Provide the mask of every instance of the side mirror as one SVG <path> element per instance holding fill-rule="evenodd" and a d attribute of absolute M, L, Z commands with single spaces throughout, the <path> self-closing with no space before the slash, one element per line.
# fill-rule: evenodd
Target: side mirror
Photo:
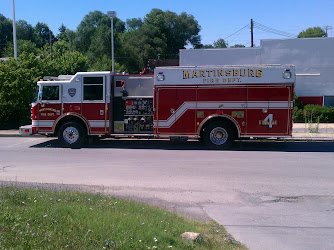
<path fill-rule="evenodd" d="M 38 95 L 38 100 L 41 101 L 42 101 L 42 93 L 41 91 Z"/>

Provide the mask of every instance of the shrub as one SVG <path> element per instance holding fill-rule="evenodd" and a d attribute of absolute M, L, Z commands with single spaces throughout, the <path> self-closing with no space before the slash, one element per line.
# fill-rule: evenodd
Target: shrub
<path fill-rule="evenodd" d="M 294 111 L 294 122 L 299 122 L 312 123 L 323 122 L 327 123 L 334 122 L 334 107 L 328 107 L 316 105 L 305 105 L 303 110 L 295 106 Z"/>
<path fill-rule="evenodd" d="M 304 108 L 304 116 L 310 120 L 310 122 L 315 122 L 319 119 L 320 122 L 334 122 L 334 107 L 330 107 L 330 108 L 324 106 L 314 105 L 306 105 Z"/>
<path fill-rule="evenodd" d="M 305 120 L 303 112 L 303 109 L 301 109 L 296 106 L 294 108 L 294 112 L 293 121 L 296 122 L 304 122 Z"/>
<path fill-rule="evenodd" d="M 0 103 L 0 129 L 16 128 L 17 126 L 31 123 L 30 114 L 30 109 L 29 105 L 24 106 L 20 105 L 17 105 L 9 103 Z"/>
<path fill-rule="evenodd" d="M 297 108 L 302 109 L 304 108 L 304 104 L 299 100 L 297 94 L 294 94 L 294 97 L 295 107 L 299 107 Z"/>
<path fill-rule="evenodd" d="M 30 109 L 29 105 L 33 98 L 36 87 L 36 82 L 44 76 L 47 75 L 51 75 L 56 76 L 62 74 L 73 74 L 79 71 L 86 71 L 88 67 L 87 58 L 78 52 L 62 52 L 60 49 L 55 51 L 52 55 L 47 54 L 45 49 L 43 53 L 38 57 L 32 53 L 28 54 L 29 53 L 22 52 L 20 56 L 16 60 L 12 58 L 4 62 L 0 62 L 0 129 L 6 129 L 15 128 L 25 124 L 30 124 Z"/>

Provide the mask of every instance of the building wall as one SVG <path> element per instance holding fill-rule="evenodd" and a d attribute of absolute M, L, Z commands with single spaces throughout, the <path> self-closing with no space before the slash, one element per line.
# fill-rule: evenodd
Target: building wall
<path fill-rule="evenodd" d="M 334 94 L 334 38 L 305 38 L 303 39 L 284 39 L 262 40 L 260 46 L 255 48 L 238 48 L 216 49 L 196 49 L 180 50 L 180 66 L 220 65 L 234 65 L 257 64 L 291 64 L 295 65 L 297 78 L 296 79 L 295 91 L 298 96 L 305 97 L 304 100 L 312 100 L 307 97 L 324 97 L 324 105 L 332 105 Z"/>

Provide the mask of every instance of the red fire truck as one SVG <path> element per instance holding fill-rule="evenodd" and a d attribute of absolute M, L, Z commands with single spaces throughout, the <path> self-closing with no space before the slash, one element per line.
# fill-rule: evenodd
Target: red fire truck
<path fill-rule="evenodd" d="M 80 147 L 89 136 L 175 138 L 195 138 L 204 142 L 210 148 L 219 149 L 228 148 L 237 138 L 262 137 L 290 137 L 292 132 L 293 92 L 295 77 L 294 67 L 290 65 L 258 65 L 244 66 L 156 67 L 153 75 L 138 75 L 118 74 L 111 72 L 81 72 L 71 76 L 50 77 L 37 83 L 37 89 L 35 98 L 32 104 L 32 125 L 20 127 L 21 134 L 52 134 L 57 136 L 61 144 L 65 147 Z"/>

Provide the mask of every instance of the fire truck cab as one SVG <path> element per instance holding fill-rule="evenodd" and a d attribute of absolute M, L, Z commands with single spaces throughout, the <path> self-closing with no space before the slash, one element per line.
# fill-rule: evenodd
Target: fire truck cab
<path fill-rule="evenodd" d="M 89 136 L 105 136 L 118 137 L 122 136 L 188 138 L 194 138 L 202 140 L 210 148 L 220 149 L 229 147 L 235 139 L 245 137 L 290 137 L 292 132 L 293 90 L 295 78 L 294 67 L 289 65 L 258 65 L 246 66 L 161 67 L 155 69 L 154 74 L 140 75 L 116 74 L 112 72 L 80 72 L 72 76 L 47 77 L 37 83 L 37 89 L 35 98 L 32 104 L 32 125 L 20 127 L 21 134 L 52 134 L 57 136 L 61 144 L 65 147 L 80 147 Z"/>

